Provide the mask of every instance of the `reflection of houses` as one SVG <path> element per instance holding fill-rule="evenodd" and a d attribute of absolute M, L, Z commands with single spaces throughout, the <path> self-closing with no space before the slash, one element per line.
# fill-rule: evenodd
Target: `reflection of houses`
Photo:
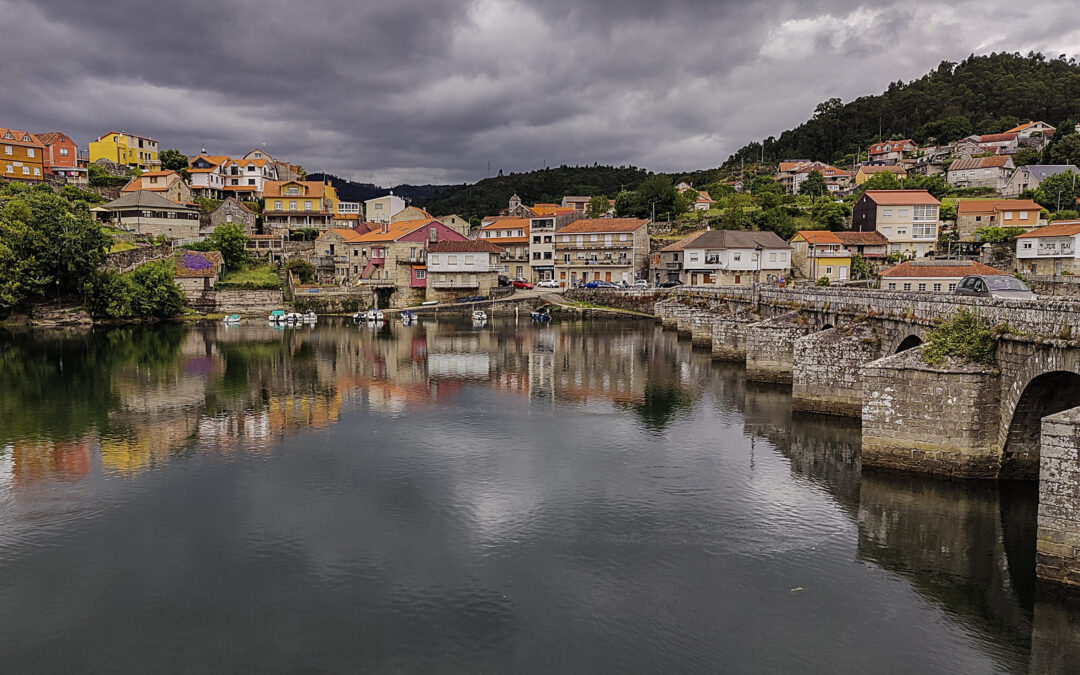
<path fill-rule="evenodd" d="M 91 464 L 90 441 L 84 440 L 61 442 L 45 439 L 19 441 L 8 447 L 10 464 L 8 475 L 11 476 L 15 485 L 27 485 L 48 480 L 76 481 L 89 475 Z M 0 449 L 0 473 L 4 473 L 4 449 Z M 4 479 L 0 478 L 0 488 Z"/>

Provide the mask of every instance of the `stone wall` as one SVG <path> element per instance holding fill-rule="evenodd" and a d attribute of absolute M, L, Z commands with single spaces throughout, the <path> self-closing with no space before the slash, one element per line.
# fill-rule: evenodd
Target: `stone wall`
<path fill-rule="evenodd" d="M 1027 285 L 1033 292 L 1042 297 L 1056 297 L 1080 300 L 1080 276 L 1070 275 L 1045 275 L 1041 276 L 1029 276 L 1025 277 Z"/>
<path fill-rule="evenodd" d="M 285 305 L 282 290 L 207 290 L 200 292 L 193 292 L 188 295 L 188 305 L 197 311 L 204 313 L 214 313 L 250 315 L 267 315 L 275 309 L 283 309 Z"/>
<path fill-rule="evenodd" d="M 134 249 L 107 254 L 102 268 L 122 273 L 131 271 L 145 263 L 170 257 L 174 251 L 168 243 L 155 246 L 140 246 Z"/>
<path fill-rule="evenodd" d="M 1080 482 L 1080 408 L 1074 408 L 1043 419 L 1042 424 L 1036 566 L 1036 574 L 1039 579 L 1080 589 L 1080 498 L 1076 489 Z"/>
<path fill-rule="evenodd" d="M 721 315 L 713 317 L 712 326 L 712 341 L 711 346 L 713 358 L 719 360 L 745 362 L 746 356 L 746 327 L 757 321 L 757 318 L 747 315 L 741 316 L 728 315 L 728 316 Z"/>
<path fill-rule="evenodd" d="M 793 356 L 792 403 L 794 410 L 840 415 L 861 416 L 863 395 L 862 366 L 881 356 L 881 340 L 869 325 L 861 323 L 832 328 L 801 337 L 795 341 Z"/>
<path fill-rule="evenodd" d="M 653 315 L 656 303 L 669 297 L 672 292 L 668 289 L 617 290 L 611 289 L 569 289 L 564 292 L 564 297 L 570 300 L 640 312 Z"/>
<path fill-rule="evenodd" d="M 1000 461 L 1000 448 L 998 436 L 999 386 L 998 371 L 970 365 L 929 366 L 921 361 L 922 346 L 866 364 L 863 369 L 863 437 L 862 462 L 864 467 L 875 467 L 959 477 L 997 478 Z"/>
<path fill-rule="evenodd" d="M 749 381 L 788 383 L 792 382 L 794 345 L 796 340 L 812 330 L 811 325 L 794 322 L 792 315 L 749 324 L 745 328 L 746 354 L 746 376 Z"/>

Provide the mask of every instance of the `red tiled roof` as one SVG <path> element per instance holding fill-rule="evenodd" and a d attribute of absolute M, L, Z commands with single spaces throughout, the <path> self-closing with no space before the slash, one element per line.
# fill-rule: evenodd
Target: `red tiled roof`
<path fill-rule="evenodd" d="M 1072 236 L 1080 233 L 1080 221 L 1073 220 L 1071 221 L 1059 221 L 1044 227 L 1035 229 L 1020 235 L 1016 238 L 1031 238 L 1061 236 Z"/>
<path fill-rule="evenodd" d="M 659 252 L 675 252 L 684 250 L 686 246 L 704 234 L 704 232 L 699 232 L 684 238 L 660 249 Z"/>
<path fill-rule="evenodd" d="M 339 236 L 347 242 L 359 242 L 363 241 L 362 234 L 350 228 L 331 228 L 325 233 L 333 233 Z"/>
<path fill-rule="evenodd" d="M 905 139 L 903 140 L 891 141 L 876 143 L 871 145 L 869 150 L 870 154 L 883 154 L 893 152 L 898 152 L 902 151 L 906 144 L 914 145 L 913 141 L 909 139 Z"/>
<path fill-rule="evenodd" d="M 906 170 L 902 166 L 894 165 L 869 165 L 860 167 L 860 170 L 865 174 L 872 174 L 884 171 L 895 174 L 906 174 Z"/>
<path fill-rule="evenodd" d="M 927 190 L 868 190 L 864 194 L 878 205 L 937 205 L 941 203 L 935 198 Z"/>
<path fill-rule="evenodd" d="M 793 239 L 800 237 L 812 244 L 819 245 L 841 244 L 843 243 L 836 234 L 828 230 L 812 230 L 808 231 L 797 231 Z"/>
<path fill-rule="evenodd" d="M 845 245 L 868 245 L 872 246 L 879 245 L 887 245 L 888 241 L 881 233 L 876 231 L 864 232 L 854 232 L 845 231 L 834 233 L 839 240 Z"/>
<path fill-rule="evenodd" d="M 1010 161 L 1010 157 L 1006 155 L 996 155 L 998 156 L 962 158 L 955 160 L 949 167 L 949 171 L 966 170 L 985 168 L 1004 167 Z"/>
<path fill-rule="evenodd" d="M 989 214 L 999 211 L 1041 211 L 1041 206 L 1031 200 L 991 200 L 970 199 L 958 201 L 957 215 L 966 215 Z"/>
<path fill-rule="evenodd" d="M 1002 276 L 1006 274 L 1002 271 L 973 260 L 970 264 L 960 264 L 943 261 L 939 264 L 931 263 L 925 263 L 913 264 L 913 261 L 908 261 L 894 267 L 881 272 L 881 277 L 894 278 L 960 278 L 970 275 Z"/>
<path fill-rule="evenodd" d="M 617 232 L 633 232 L 645 226 L 649 221 L 644 219 L 626 218 L 612 218 L 608 219 L 582 219 L 575 221 L 557 232 L 561 234 L 594 233 Z"/>
<path fill-rule="evenodd" d="M 980 136 L 978 141 L 980 143 L 1006 142 L 1016 140 L 1018 134 L 1014 133 L 1002 133 L 1000 134 L 989 134 Z"/>

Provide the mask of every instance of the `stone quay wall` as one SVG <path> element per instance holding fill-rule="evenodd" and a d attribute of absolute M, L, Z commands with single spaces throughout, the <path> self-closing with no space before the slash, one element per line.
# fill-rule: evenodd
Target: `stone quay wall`
<path fill-rule="evenodd" d="M 1025 278 L 1028 286 L 1033 292 L 1040 296 L 1056 297 L 1080 300 L 1080 276 L 1072 275 L 1042 275 L 1038 276 L 1029 276 Z"/>
<path fill-rule="evenodd" d="M 671 295 L 669 289 L 633 289 L 627 290 L 605 289 L 590 289 L 579 288 L 566 290 L 563 295 L 566 299 L 582 302 L 649 314 L 654 314 L 656 303 L 666 299 Z"/>
<path fill-rule="evenodd" d="M 863 402 L 862 413 L 863 435 L 862 466 L 968 478 L 997 478 L 1000 461 L 1000 449 L 997 424 L 986 424 L 986 420 L 996 420 L 999 413 L 999 383 L 997 371 L 974 366 L 931 367 L 921 362 L 922 346 L 866 364 L 863 369 Z"/>
<path fill-rule="evenodd" d="M 1080 589 L 1080 498 L 1077 487 L 1080 483 L 1080 408 L 1074 408 L 1045 418 L 1042 420 L 1038 520 L 1036 551 L 1036 574 L 1039 579 Z"/>
<path fill-rule="evenodd" d="M 283 309 L 285 305 L 282 290 L 206 290 L 188 293 L 188 305 L 197 311 L 209 314 L 216 313 L 249 315 L 267 315 L 275 309 Z"/>

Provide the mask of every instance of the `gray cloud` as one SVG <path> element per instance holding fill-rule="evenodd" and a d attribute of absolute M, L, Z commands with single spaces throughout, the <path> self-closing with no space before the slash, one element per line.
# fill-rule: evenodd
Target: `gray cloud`
<path fill-rule="evenodd" d="M 776 133 L 806 119 L 819 101 L 835 96 L 847 99 L 882 90 L 891 80 L 916 78 L 944 59 L 959 60 L 971 52 L 1040 50 L 1049 55 L 1080 53 L 1080 26 L 1044 18 L 1071 16 L 1072 4 L 1062 0 L 1028 3 L 1022 12 L 1001 1 L 933 3 L 768 0 L 753 3 L 701 0 L 597 0 L 585 3 L 562 0 L 325 0 L 156 3 L 139 0 L 0 0 L 0 14 L 12 29 L 0 44 L 0 124 L 37 131 L 61 129 L 83 144 L 114 127 L 156 137 L 166 147 L 236 154 L 265 142 L 271 152 L 308 168 L 379 183 L 475 181 L 491 170 L 516 171 L 566 163 L 631 163 L 658 171 L 715 167 L 744 142 Z"/>

